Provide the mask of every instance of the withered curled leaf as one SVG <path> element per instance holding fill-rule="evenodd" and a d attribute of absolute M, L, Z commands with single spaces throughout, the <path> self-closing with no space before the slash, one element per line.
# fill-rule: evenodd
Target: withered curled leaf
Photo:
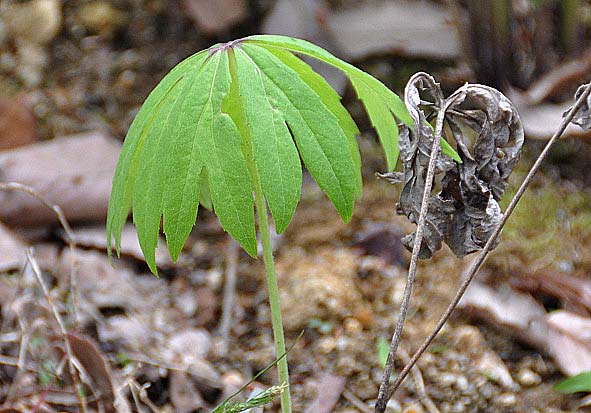
<path fill-rule="evenodd" d="M 591 130 L 591 94 L 583 104 L 577 112 L 571 122 L 581 127 L 583 130 Z M 580 86 L 575 93 L 575 101 L 579 99 L 589 85 L 585 84 Z M 565 117 L 568 111 L 563 114 Z"/>
<path fill-rule="evenodd" d="M 418 223 L 434 132 L 433 128 L 428 122 L 436 116 L 439 110 L 445 110 L 444 134 L 450 136 L 463 163 L 457 163 L 441 152 L 437 155 L 435 167 L 435 183 L 429 202 L 423 239 L 419 256 L 423 259 L 430 258 L 434 252 L 440 249 L 444 240 L 457 256 L 461 257 L 482 248 L 502 218 L 502 212 L 498 202 L 507 185 L 507 180 L 519 158 L 524 139 L 523 127 L 516 109 L 509 99 L 495 89 L 484 85 L 466 84 L 446 99 L 432 77 L 424 73 L 418 73 L 411 78 L 405 89 L 405 103 L 414 121 L 413 130 L 401 125 L 399 142 L 401 158 L 403 163 L 403 174 L 387 174 L 382 176 L 393 182 L 403 180 L 404 185 L 397 208 L 397 213 L 408 217 L 411 222 Z M 411 251 L 415 233 L 403 237 L 403 244 Z M 421 94 L 427 95 L 433 102 L 422 99 Z"/>

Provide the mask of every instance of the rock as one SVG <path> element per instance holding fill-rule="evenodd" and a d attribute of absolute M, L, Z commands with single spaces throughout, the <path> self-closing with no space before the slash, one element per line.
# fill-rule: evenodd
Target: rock
<path fill-rule="evenodd" d="M 478 351 L 479 349 L 486 348 L 487 345 L 483 336 L 479 329 L 476 327 L 468 325 L 463 325 L 458 327 L 454 331 L 454 343 L 460 348 L 474 350 Z"/>
<path fill-rule="evenodd" d="M 88 248 L 93 248 L 101 251 L 105 251 L 107 247 L 107 240 L 106 231 L 104 225 L 94 226 L 80 227 L 73 230 L 74 240 L 78 246 Z M 122 256 L 130 256 L 138 260 L 143 262 L 145 259 L 139 243 L 135 226 L 131 224 L 125 224 L 122 230 L 121 237 L 121 245 L 120 252 Z M 155 256 L 157 267 L 169 267 L 173 264 L 166 249 L 164 240 L 159 236 Z"/>
<path fill-rule="evenodd" d="M 77 16 L 80 23 L 89 33 L 107 36 L 112 36 L 114 32 L 123 27 L 127 23 L 126 15 L 121 11 L 113 7 L 113 6 L 110 2 L 102 1 L 91 1 L 93 2 L 82 4 L 78 10 Z"/>
<path fill-rule="evenodd" d="M 475 361 L 475 366 L 477 371 L 509 390 L 514 390 L 518 388 L 517 384 L 513 380 L 506 366 L 497 354 L 490 350 L 485 350 Z"/>
<path fill-rule="evenodd" d="M 496 396 L 494 400 L 496 404 L 503 407 L 508 408 L 515 406 L 517 402 L 517 397 L 515 394 L 511 393 L 503 393 L 497 396 Z"/>
<path fill-rule="evenodd" d="M 130 317 L 118 315 L 108 318 L 102 322 L 97 324 L 98 337 L 102 343 L 109 342 L 120 344 L 124 344 L 126 349 L 140 352 L 144 350 L 146 346 L 152 345 L 153 337 L 153 332 L 149 325 L 135 317 Z"/>
<path fill-rule="evenodd" d="M 178 333 L 172 336 L 169 340 L 167 349 L 176 355 L 171 355 L 166 359 L 173 360 L 179 357 L 183 359 L 182 365 L 192 364 L 192 358 L 204 358 L 210 350 L 211 338 L 208 332 L 203 329 L 190 329 Z"/>
<path fill-rule="evenodd" d="M 17 50 L 17 57 L 18 63 L 15 69 L 16 74 L 29 89 L 37 86 L 42 83 L 44 70 L 48 63 L 48 55 L 44 47 L 35 43 L 21 43 Z"/>
<path fill-rule="evenodd" d="M 139 314 L 152 315 L 158 303 L 163 302 L 167 293 L 166 286 L 153 277 L 140 277 L 120 263 L 115 269 L 109 261 L 104 252 L 73 250 L 73 256 L 69 248 L 62 252 L 58 269 L 59 281 L 66 292 L 69 284 L 69 275 L 74 264 L 80 305 L 79 316 L 94 318 L 96 313 L 114 310 L 128 314 Z"/>
<path fill-rule="evenodd" d="M 541 377 L 530 369 L 525 368 L 518 371 L 517 375 L 517 379 L 520 384 L 526 387 L 530 387 L 541 383 Z"/>
<path fill-rule="evenodd" d="M 4 20 L 10 35 L 14 40 L 20 43 L 31 43 L 39 45 L 45 45 L 52 41 L 61 29 L 62 19 L 61 0 L 33 0 L 22 3 L 13 2 L 6 7 Z"/>

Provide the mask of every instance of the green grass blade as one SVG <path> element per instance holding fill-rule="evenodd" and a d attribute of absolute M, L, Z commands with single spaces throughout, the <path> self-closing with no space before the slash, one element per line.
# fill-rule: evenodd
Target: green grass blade
<path fill-rule="evenodd" d="M 554 390 L 561 393 L 591 392 L 591 371 L 587 371 L 579 374 L 565 379 L 558 383 L 554 386 Z"/>
<path fill-rule="evenodd" d="M 284 64 L 275 56 L 266 49 L 253 44 L 242 44 L 242 48 L 250 57 L 264 75 L 264 80 L 268 93 L 276 99 L 278 108 L 283 114 L 292 132 L 304 163 L 321 188 L 325 191 L 344 221 L 348 222 L 352 214 L 355 194 L 355 169 L 345 134 L 339 125 L 338 120 L 326 106 L 316 92 L 302 80 L 298 74 Z"/>
<path fill-rule="evenodd" d="M 262 188 L 275 222 L 277 233 L 283 232 L 291 220 L 300 199 L 302 182 L 302 171 L 298 153 L 282 113 L 278 110 L 278 104 L 273 96 L 268 93 L 264 80 L 265 75 L 250 58 L 247 54 L 238 48 L 235 50 L 237 74 L 246 119 L 245 124 L 249 126 L 255 163 L 261 179 Z"/>
<path fill-rule="evenodd" d="M 348 111 L 341 103 L 341 98 L 325 79 L 317 73 L 306 63 L 291 53 L 279 48 L 269 48 L 269 51 L 272 53 L 286 65 L 299 74 L 302 80 L 308 84 L 317 94 L 322 100 L 325 105 L 333 114 L 338 120 L 340 126 L 347 137 L 349 148 L 355 167 L 356 194 L 360 199 L 362 190 L 361 158 L 357 141 L 357 137 L 360 133 L 358 128 Z"/>
<path fill-rule="evenodd" d="M 133 192 L 140 156 L 144 148 L 146 138 L 151 127 L 160 114 L 161 109 L 169 98 L 171 91 L 177 87 L 180 80 L 184 77 L 186 73 L 199 67 L 207 57 L 207 53 L 201 52 L 188 58 L 175 67 L 158 85 L 150 94 L 140 109 L 127 134 L 115 172 L 107 219 L 107 239 L 108 251 L 110 255 L 113 238 L 115 239 L 115 247 L 119 255 L 120 241 L 120 235 L 132 205 Z"/>

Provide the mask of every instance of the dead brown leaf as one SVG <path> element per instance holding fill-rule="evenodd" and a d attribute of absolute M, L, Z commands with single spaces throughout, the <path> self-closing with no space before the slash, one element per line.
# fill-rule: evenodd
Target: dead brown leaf
<path fill-rule="evenodd" d="M 562 372 L 567 375 L 572 375 L 591 370 L 591 319 L 578 316 L 564 311 L 557 314 L 547 314 L 545 308 L 529 295 L 517 292 L 506 284 L 496 289 L 474 281 L 460 303 L 460 306 L 496 327 L 529 344 L 552 357 Z"/>
<path fill-rule="evenodd" d="M 172 370 L 169 374 L 170 384 L 169 382 L 170 396 L 171 400 L 177 412 L 182 413 L 189 413 L 206 407 L 206 404 L 193 382 L 192 382 L 191 377 L 188 373 Z"/>
<path fill-rule="evenodd" d="M 327 22 L 335 40 L 347 59 L 358 59 L 377 54 L 395 54 L 418 57 L 426 57 L 444 59 L 452 59 L 460 55 L 461 51 L 460 43 L 457 31 L 450 22 L 451 14 L 445 7 L 430 3 L 422 2 L 393 2 L 365 3 L 357 7 L 339 10 L 327 15 Z"/>
<path fill-rule="evenodd" d="M 344 389 L 346 381 L 346 377 L 337 376 L 327 373 L 321 373 L 317 378 L 317 385 L 316 387 L 317 391 L 316 396 L 306 408 L 304 413 L 331 413 L 339 399 Z"/>
<path fill-rule="evenodd" d="M 99 250 L 106 251 L 107 247 L 107 237 L 104 225 L 98 226 L 76 228 L 73 232 L 74 236 L 74 241 L 79 247 L 95 248 Z M 130 224 L 124 226 L 121 235 L 121 244 L 120 253 L 124 256 L 130 256 L 140 261 L 144 262 L 144 257 L 138 239 L 137 233 L 134 225 Z M 160 267 L 166 267 L 172 265 L 172 261 L 161 238 L 159 238 L 159 242 L 156 251 L 156 264 Z"/>
<path fill-rule="evenodd" d="M 184 0 L 184 6 L 188 15 L 193 21 L 199 29 L 209 35 L 218 34 L 229 29 L 234 25 L 244 20 L 248 15 L 248 7 L 245 0 Z"/>
<path fill-rule="evenodd" d="M 97 343 L 89 337 L 80 333 L 68 332 L 67 337 L 73 354 L 81 364 L 93 383 L 88 383 L 91 387 L 93 393 L 104 403 L 107 412 L 115 412 L 114 405 L 113 405 L 115 398 L 111 369 L 99 348 Z"/>
<path fill-rule="evenodd" d="M 17 269 L 23 265 L 25 257 L 25 251 L 27 247 L 26 243 L 20 239 L 5 226 L 0 222 L 0 272 L 2 272 Z"/>
<path fill-rule="evenodd" d="M 0 99 L 0 151 L 28 145 L 34 142 L 36 133 L 35 120 L 31 112 L 25 103 L 23 98 L 17 96 L 9 99 L 5 98 Z"/>
<path fill-rule="evenodd" d="M 30 186 L 50 203 L 59 205 L 70 222 L 78 220 L 101 222 L 105 219 L 110 195 L 112 179 L 120 150 L 120 143 L 101 132 L 91 132 L 83 134 L 55 139 L 26 147 L 0 153 L 0 180 L 17 182 Z M 12 191 L 0 193 L 0 219 L 11 225 L 37 225 L 57 222 L 55 213 L 29 194 Z"/>

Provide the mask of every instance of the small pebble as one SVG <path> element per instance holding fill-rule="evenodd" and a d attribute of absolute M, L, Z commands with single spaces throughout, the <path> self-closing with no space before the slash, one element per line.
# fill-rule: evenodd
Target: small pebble
<path fill-rule="evenodd" d="M 386 407 L 386 413 L 400 413 L 401 409 L 400 403 L 398 401 L 394 400 L 391 399 L 387 404 Z"/>
<path fill-rule="evenodd" d="M 353 318 L 347 318 L 344 322 L 344 326 L 345 332 L 349 335 L 357 335 L 361 333 L 363 329 L 362 325 L 357 319 Z"/>
<path fill-rule="evenodd" d="M 503 393 L 495 397 L 495 403 L 503 407 L 510 407 L 514 406 L 517 402 L 517 398 L 515 394 L 511 393 Z"/>
<path fill-rule="evenodd" d="M 321 339 L 320 340 L 318 346 L 319 349 L 322 354 L 328 354 L 335 350 L 336 344 L 336 340 L 332 337 L 325 337 Z"/>
<path fill-rule="evenodd" d="M 424 413 L 424 411 L 420 404 L 414 404 L 405 408 L 402 412 L 403 413 Z"/>
<path fill-rule="evenodd" d="M 115 31 L 124 26 L 126 19 L 124 13 L 113 7 L 109 2 L 101 1 L 95 1 L 83 4 L 78 11 L 78 18 L 81 24 L 91 33 L 97 33 L 108 36 L 112 35 Z"/>
<path fill-rule="evenodd" d="M 454 404 L 448 411 L 451 413 L 462 413 L 466 411 L 466 406 L 461 402 L 459 401 L 455 403 Z"/>
<path fill-rule="evenodd" d="M 537 374 L 528 368 L 520 369 L 517 375 L 517 379 L 520 384 L 527 387 L 530 387 L 541 383 L 541 377 Z"/>
<path fill-rule="evenodd" d="M 465 376 L 458 376 L 456 380 L 455 385 L 459 391 L 460 390 L 463 393 L 467 392 L 470 388 L 470 384 Z"/>
<path fill-rule="evenodd" d="M 484 339 L 480 330 L 476 327 L 467 325 L 463 325 L 455 329 L 454 334 L 456 342 L 459 348 L 472 349 L 478 349 L 483 347 Z"/>
<path fill-rule="evenodd" d="M 450 387 L 455 384 L 457 380 L 457 376 L 453 374 L 449 373 L 442 373 L 437 379 L 438 382 L 441 386 L 446 387 Z"/>

